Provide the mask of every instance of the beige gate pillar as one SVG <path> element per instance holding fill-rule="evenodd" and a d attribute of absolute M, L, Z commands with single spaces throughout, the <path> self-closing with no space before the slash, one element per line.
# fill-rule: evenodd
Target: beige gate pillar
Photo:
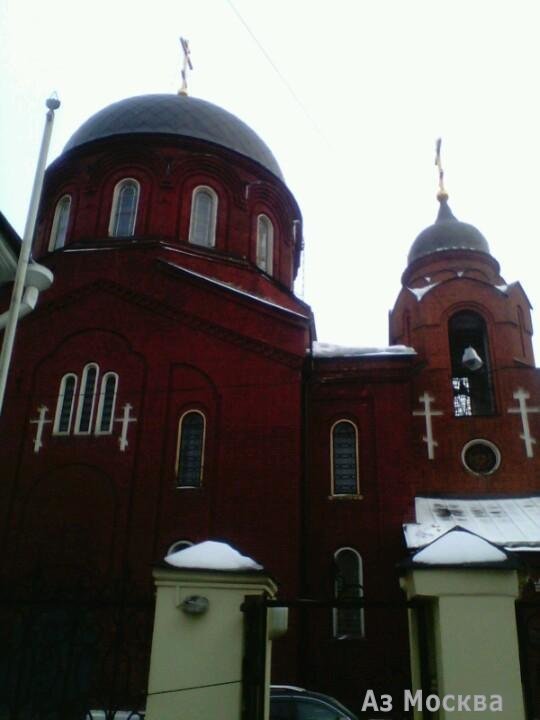
<path fill-rule="evenodd" d="M 517 565 L 505 552 L 478 536 L 455 528 L 418 552 L 403 566 L 402 586 L 409 600 L 417 600 L 419 605 L 409 611 L 412 682 L 413 686 L 403 699 L 404 709 L 414 710 L 415 719 L 435 716 L 439 720 L 457 720 L 463 718 L 497 718 L 501 720 L 524 720 L 525 716 L 519 657 L 515 602 L 519 592 Z"/>
<path fill-rule="evenodd" d="M 220 718 L 231 720 L 241 720 L 244 619 L 241 607 L 246 595 L 274 596 L 277 588 L 273 580 L 263 573 L 260 566 L 223 543 L 209 541 L 188 548 L 168 557 L 153 573 L 156 587 L 156 605 L 150 667 L 146 719 L 151 720 L 198 720 Z M 268 646 L 266 656 L 267 669 L 266 674 L 269 683 L 270 650 Z"/>

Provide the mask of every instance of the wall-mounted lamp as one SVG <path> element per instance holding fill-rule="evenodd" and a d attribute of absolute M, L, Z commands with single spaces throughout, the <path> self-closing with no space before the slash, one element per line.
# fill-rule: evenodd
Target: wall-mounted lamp
<path fill-rule="evenodd" d="M 209 605 L 208 597 L 193 595 L 185 598 L 180 605 L 183 612 L 192 615 L 201 615 L 207 612 Z"/>

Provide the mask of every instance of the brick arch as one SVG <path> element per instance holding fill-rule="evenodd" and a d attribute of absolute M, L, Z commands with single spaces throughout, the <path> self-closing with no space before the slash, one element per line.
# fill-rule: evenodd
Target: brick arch
<path fill-rule="evenodd" d="M 248 185 L 249 191 L 248 196 L 250 204 L 262 204 L 273 208 L 275 214 L 281 216 L 283 222 L 287 219 L 290 223 L 294 219 L 300 219 L 300 214 L 298 210 L 281 191 L 269 183 L 256 181 Z"/>
<path fill-rule="evenodd" d="M 103 468 L 118 458 L 119 438 L 122 431 L 120 422 L 113 422 L 111 432 L 99 439 L 94 432 L 98 414 L 100 389 L 102 380 L 106 373 L 116 373 L 118 380 L 115 397 L 114 416 L 117 421 L 126 403 L 130 404 L 137 414 L 143 400 L 148 366 L 145 358 L 131 346 L 126 337 L 119 333 L 102 328 L 93 327 L 72 333 L 60 339 L 53 349 L 36 364 L 30 378 L 31 386 L 27 413 L 29 417 L 34 417 L 36 408 L 46 406 L 48 424 L 43 431 L 43 452 L 62 453 L 72 461 L 82 457 L 89 462 L 97 461 Z M 96 363 L 99 369 L 91 421 L 92 429 L 82 446 L 74 436 L 76 415 L 84 368 L 91 363 Z M 53 430 L 61 389 L 62 379 L 68 373 L 77 377 L 76 393 L 73 403 L 72 425 L 67 437 L 63 438 L 56 435 Z M 130 426 L 128 446 L 131 453 L 137 437 L 138 424 Z M 34 427 L 26 435 L 26 452 L 33 456 Z"/>
<path fill-rule="evenodd" d="M 472 300 L 468 301 L 461 301 L 454 303 L 447 307 L 441 317 L 441 323 L 446 329 L 451 318 L 458 313 L 466 311 L 475 313 L 482 317 L 486 325 L 488 331 L 493 327 L 496 321 L 492 310 L 483 303 Z"/>
<path fill-rule="evenodd" d="M 34 378 L 49 366 L 57 364 L 57 358 L 62 358 L 64 362 L 68 358 L 76 358 L 85 364 L 91 359 L 99 363 L 104 356 L 113 356 L 136 355 L 142 362 L 142 356 L 135 352 L 127 337 L 121 333 L 106 328 L 94 327 L 88 327 L 71 333 L 61 338 L 50 353 L 42 357 L 35 367 Z"/>
<path fill-rule="evenodd" d="M 108 176 L 120 168 L 126 168 L 128 172 L 136 168 L 146 172 L 157 178 L 164 172 L 164 162 L 157 152 L 140 145 L 132 144 L 115 148 L 108 152 L 100 154 L 86 165 L 87 184 L 94 189 L 103 184 Z"/>
<path fill-rule="evenodd" d="M 218 158 L 212 156 L 190 155 L 179 158 L 174 162 L 173 169 L 176 181 L 180 189 L 188 182 L 191 176 L 207 176 L 210 180 L 214 179 L 227 192 L 230 202 L 234 202 L 239 207 L 245 210 L 246 204 L 243 191 L 244 185 L 239 175 L 230 164 L 226 163 Z"/>

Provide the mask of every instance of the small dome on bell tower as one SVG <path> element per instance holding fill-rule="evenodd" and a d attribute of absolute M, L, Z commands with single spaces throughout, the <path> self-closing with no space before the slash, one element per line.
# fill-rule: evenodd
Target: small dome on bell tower
<path fill-rule="evenodd" d="M 408 262 L 409 266 L 418 259 L 427 255 L 444 251 L 461 250 L 469 250 L 490 255 L 488 242 L 479 230 L 472 225 L 458 220 L 454 215 L 448 204 L 448 195 L 439 193 L 440 208 L 435 222 L 420 233 L 413 243 L 408 256 Z"/>
<path fill-rule="evenodd" d="M 437 141 L 436 165 L 439 171 L 438 212 L 435 222 L 420 232 L 410 248 L 407 265 L 402 276 L 402 288 L 390 316 L 390 343 L 413 346 L 432 368 L 438 368 L 456 378 L 464 365 L 470 372 L 497 373 L 501 366 L 534 366 L 529 300 L 519 282 L 507 284 L 483 234 L 474 226 L 457 219 L 450 208 L 440 158 L 440 141 Z M 495 400 L 491 392 L 485 391 L 484 404 L 476 403 L 483 413 L 490 414 L 495 410 Z M 463 358 L 470 345 L 482 363 L 473 369 Z"/>

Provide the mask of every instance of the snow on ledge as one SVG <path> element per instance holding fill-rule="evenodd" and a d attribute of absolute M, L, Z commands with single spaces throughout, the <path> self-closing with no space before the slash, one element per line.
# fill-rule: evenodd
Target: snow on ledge
<path fill-rule="evenodd" d="M 507 555 L 489 542 L 478 536 L 464 530 L 452 530 L 415 554 L 412 559 L 414 564 L 442 565 L 483 564 L 504 562 L 508 559 Z"/>
<path fill-rule="evenodd" d="M 165 560 L 168 564 L 180 568 L 189 568 L 211 570 L 227 570 L 232 571 L 261 570 L 262 566 L 249 557 L 243 555 L 226 543 L 214 541 L 206 541 L 165 556 Z"/>
<path fill-rule="evenodd" d="M 381 347 L 361 347 L 343 346 L 334 344 L 314 341 L 312 347 L 312 357 L 349 357 L 374 356 L 416 355 L 416 351 L 411 347 L 400 345 Z"/>
<path fill-rule="evenodd" d="M 180 266 L 168 261 L 161 261 L 166 265 L 180 271 L 185 275 L 199 278 L 210 284 L 223 288 L 238 295 L 246 297 L 268 306 L 275 308 L 287 313 L 308 320 L 308 316 L 293 310 L 292 309 L 277 303 L 269 299 L 244 290 L 229 282 L 222 281 L 217 279 Z"/>
<path fill-rule="evenodd" d="M 439 283 L 436 282 L 423 287 L 418 288 L 414 288 L 408 287 L 406 288 L 413 294 L 414 294 L 418 302 L 420 302 L 424 296 L 426 294 L 432 289 L 438 285 Z"/>

